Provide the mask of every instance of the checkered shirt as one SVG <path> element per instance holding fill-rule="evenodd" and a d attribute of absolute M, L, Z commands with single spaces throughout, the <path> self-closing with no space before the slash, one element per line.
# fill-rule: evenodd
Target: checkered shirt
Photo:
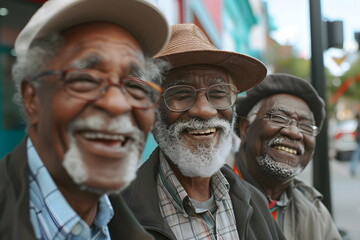
<path fill-rule="evenodd" d="M 91 228 L 77 214 L 71 207 L 57 187 L 45 166 L 44 166 L 29 137 L 27 144 L 27 148 L 29 168 L 29 183 L 30 195 L 29 199 L 30 209 L 30 218 L 35 234 L 36 239 L 47 240 L 65 240 L 100 240 L 111 239 L 107 225 L 113 216 L 113 209 L 109 200 L 106 195 L 100 198 L 99 207 L 98 212 Z"/>
<path fill-rule="evenodd" d="M 217 208 L 214 214 L 209 211 L 200 212 L 196 210 L 190 200 L 188 195 L 176 177 L 162 154 L 160 154 L 160 166 L 157 178 L 157 187 L 161 214 L 170 227 L 177 239 L 186 239 L 208 240 L 212 239 L 231 240 L 239 239 L 231 200 L 229 194 L 229 184 L 223 174 L 219 171 L 211 177 L 211 186 L 212 192 Z"/>

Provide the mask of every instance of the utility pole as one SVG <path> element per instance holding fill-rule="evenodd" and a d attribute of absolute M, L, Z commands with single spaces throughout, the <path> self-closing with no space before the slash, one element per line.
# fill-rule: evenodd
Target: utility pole
<path fill-rule="evenodd" d="M 322 22 L 321 5 L 320 0 L 309 0 L 310 16 L 311 44 L 311 74 L 312 84 L 319 94 L 324 100 L 327 107 L 326 98 L 326 82 L 324 70 L 323 52 L 325 48 L 324 45 L 324 26 Z M 324 197 L 323 202 L 330 212 L 332 212 L 331 194 L 330 187 L 330 173 L 329 168 L 328 145 L 328 138 L 327 134 L 328 130 L 328 120 L 326 115 L 322 130 L 317 137 L 317 144 L 314 155 L 313 166 L 313 172 L 314 186 L 318 191 L 322 193 Z"/>

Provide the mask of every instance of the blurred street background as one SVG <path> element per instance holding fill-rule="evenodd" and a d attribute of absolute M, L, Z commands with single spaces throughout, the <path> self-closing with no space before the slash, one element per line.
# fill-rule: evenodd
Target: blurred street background
<path fill-rule="evenodd" d="M 192 22 L 199 26 L 207 35 L 214 45 L 221 49 L 244 53 L 259 59 L 265 63 L 269 73 L 280 72 L 294 74 L 310 81 L 327 103 L 327 119 L 323 130 L 317 138 L 317 148 L 313 163 L 300 175 L 310 184 L 316 187 L 324 196 L 324 203 L 331 211 L 337 224 L 344 232 L 344 239 L 360 240 L 360 176 L 349 176 L 349 159 L 356 146 L 354 139 L 356 126 L 355 115 L 360 112 L 360 23 L 359 19 L 360 7 L 360 0 L 215 0 L 149 0 L 157 3 L 168 19 L 170 24 Z M 46 0 L 0 0 L 0 159 L 13 149 L 25 135 L 25 127 L 20 114 L 12 100 L 13 86 L 11 76 L 11 68 L 15 59 L 13 47 L 16 37 L 31 16 Z M 157 144 L 150 135 L 142 161 L 145 161 Z"/>
<path fill-rule="evenodd" d="M 356 240 L 360 239 L 360 230 L 359 226 L 360 220 L 360 174 L 354 177 L 350 175 L 349 168 L 349 161 L 339 161 L 335 159 L 331 159 L 330 162 L 331 188 L 333 208 L 332 214 L 338 228 L 344 232 L 344 240 Z M 299 178 L 312 185 L 312 164 L 308 164 L 310 165 L 300 174 Z"/>

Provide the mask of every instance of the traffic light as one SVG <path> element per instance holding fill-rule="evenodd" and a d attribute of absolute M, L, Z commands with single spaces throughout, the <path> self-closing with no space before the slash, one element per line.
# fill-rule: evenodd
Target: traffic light
<path fill-rule="evenodd" d="M 360 32 L 355 32 L 354 35 L 356 42 L 357 40 L 358 46 L 358 51 L 360 51 Z"/>
<path fill-rule="evenodd" d="M 344 37 L 343 36 L 343 21 L 342 21 L 336 20 L 338 21 L 326 21 L 325 24 L 325 32 L 326 30 L 325 40 L 327 40 L 327 44 L 325 44 L 325 49 L 332 48 L 343 48 Z"/>

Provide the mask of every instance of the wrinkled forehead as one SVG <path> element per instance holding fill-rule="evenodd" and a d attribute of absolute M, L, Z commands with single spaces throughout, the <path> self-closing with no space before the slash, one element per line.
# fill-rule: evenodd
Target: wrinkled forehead
<path fill-rule="evenodd" d="M 262 111 L 271 112 L 282 112 L 288 115 L 292 115 L 295 114 L 299 116 L 299 117 L 306 118 L 312 120 L 314 119 L 314 115 L 306 101 L 301 98 L 294 95 L 288 94 L 276 94 L 264 99 L 263 107 Z"/>
<path fill-rule="evenodd" d="M 190 66 L 181 67 L 172 69 L 167 73 L 165 82 L 163 86 L 167 87 L 175 85 L 196 85 L 200 80 L 206 85 L 210 85 L 218 83 L 231 83 L 231 79 L 229 73 L 223 68 L 218 66 L 212 65 L 188 65 Z"/>
<path fill-rule="evenodd" d="M 61 68 L 95 68 L 104 71 L 112 71 L 117 70 L 120 72 L 125 72 L 135 68 L 142 68 L 144 64 L 144 56 L 141 47 L 133 35 L 123 28 L 115 24 L 104 22 L 92 22 L 77 25 L 63 31 L 61 34 L 64 38 L 64 42 L 59 52 L 49 64 L 48 68 L 60 69 Z"/>

